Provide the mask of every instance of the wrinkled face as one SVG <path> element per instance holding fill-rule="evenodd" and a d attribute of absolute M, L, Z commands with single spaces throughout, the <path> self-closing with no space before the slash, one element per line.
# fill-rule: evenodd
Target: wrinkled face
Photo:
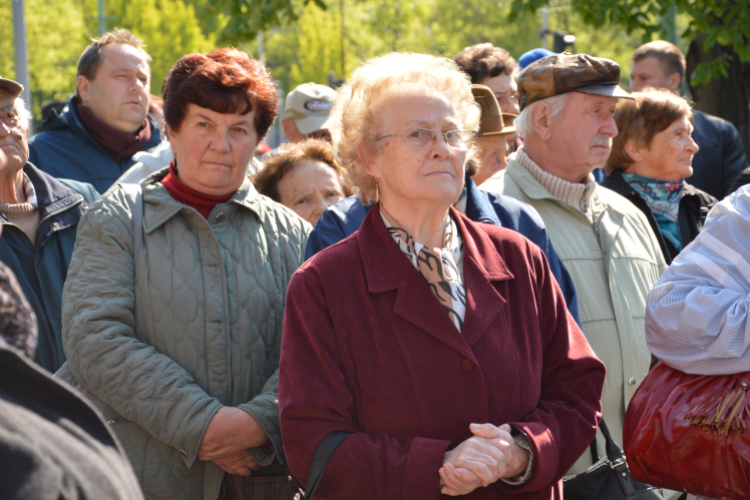
<path fill-rule="evenodd" d="M 426 203 L 449 206 L 457 200 L 463 188 L 465 163 L 468 150 L 448 147 L 442 135 L 436 136 L 436 140 L 421 148 L 410 147 L 401 135 L 377 140 L 379 153 L 366 162 L 368 173 L 377 179 L 380 196 L 384 204 L 389 200 L 404 204 Z M 425 86 L 409 87 L 404 90 L 396 90 L 374 106 L 373 113 L 378 119 L 379 136 L 403 132 L 406 128 L 417 127 L 429 129 L 435 132 L 445 132 L 462 128 L 452 106 L 444 96 Z"/>
<path fill-rule="evenodd" d="M 507 164 L 506 149 L 507 151 L 507 135 L 497 135 L 493 136 L 485 136 L 477 138 L 476 142 L 479 149 L 478 158 L 481 164 L 479 167 L 479 172 L 484 172 L 490 176 L 506 168 Z"/>
<path fill-rule="evenodd" d="M 679 86 L 679 75 L 677 75 L 677 79 L 671 78 L 666 74 L 665 69 L 659 59 L 653 55 L 632 63 L 630 90 L 636 92 L 648 87 L 676 90 Z"/>
<path fill-rule="evenodd" d="M 29 156 L 28 139 L 28 127 L 23 126 L 23 120 L 19 117 L 15 108 L 16 98 L 0 90 L 0 148 L 6 156 L 5 169 L 17 170 L 23 168 L 27 161 Z"/>
<path fill-rule="evenodd" d="M 663 131 L 655 134 L 649 148 L 641 148 L 642 157 L 641 168 L 632 171 L 643 176 L 666 181 L 678 181 L 693 175 L 692 160 L 699 148 L 691 136 L 692 126 L 687 117 L 676 121 Z"/>
<path fill-rule="evenodd" d="M 297 165 L 290 171 L 286 173 L 278 183 L 277 188 L 281 203 L 294 211 L 313 226 L 325 210 L 331 205 L 343 199 L 344 195 L 342 187 L 336 171 L 321 161 L 313 160 L 305 160 Z"/>
<path fill-rule="evenodd" d="M 126 133 L 135 133 L 142 125 L 148 112 L 149 102 L 150 69 L 144 53 L 132 46 L 118 43 L 105 46 L 101 51 L 101 64 L 93 81 L 83 76 L 78 76 L 78 89 L 82 104 L 90 108 L 97 117 L 112 127 Z"/>
<path fill-rule="evenodd" d="M 258 138 L 254 123 L 255 109 L 244 115 L 220 113 L 188 103 L 187 111 L 178 131 L 173 130 L 167 125 L 167 134 L 176 158 L 179 179 L 189 187 L 210 196 L 226 196 L 237 191 L 244 181 Z"/>
<path fill-rule="evenodd" d="M 616 97 L 586 94 L 579 92 L 571 92 L 563 110 L 550 120 L 550 151 L 554 151 L 563 169 L 569 172 L 576 172 L 584 177 L 594 170 L 604 165 L 611 151 L 613 137 L 617 135 L 618 131 L 613 117 L 617 101 Z"/>
<path fill-rule="evenodd" d="M 510 75 L 502 74 L 495 77 L 485 78 L 480 84 L 489 87 L 494 93 L 500 107 L 502 113 L 508 113 L 516 115 L 520 114 L 518 103 L 518 93 L 516 80 Z"/>

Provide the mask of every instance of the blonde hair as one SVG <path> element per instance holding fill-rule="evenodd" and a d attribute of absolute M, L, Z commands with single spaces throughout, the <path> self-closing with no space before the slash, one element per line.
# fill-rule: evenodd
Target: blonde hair
<path fill-rule="evenodd" d="M 356 69 L 347 83 L 338 89 L 335 102 L 331 112 L 333 124 L 331 131 L 334 151 L 346 173 L 347 180 L 358 192 L 361 201 L 366 204 L 378 200 L 376 179 L 367 173 L 358 153 L 357 146 L 361 142 L 371 151 L 378 153 L 375 141 L 377 136 L 373 106 L 399 84 L 420 84 L 431 88 L 444 96 L 451 104 L 462 129 L 476 130 L 480 116 L 480 111 L 473 98 L 469 77 L 450 59 L 423 54 L 403 53 L 391 53 L 367 61 Z M 472 156 L 473 151 L 469 152 L 467 160 Z"/>

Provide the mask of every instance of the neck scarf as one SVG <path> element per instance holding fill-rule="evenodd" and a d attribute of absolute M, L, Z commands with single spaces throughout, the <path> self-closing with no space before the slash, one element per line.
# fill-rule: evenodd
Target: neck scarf
<path fill-rule="evenodd" d="M 135 134 L 128 134 L 118 130 L 110 126 L 95 116 L 91 109 L 83 105 L 75 104 L 76 110 L 84 127 L 94 139 L 98 143 L 104 148 L 107 153 L 116 158 L 128 158 L 145 147 L 151 138 L 152 130 L 147 116 L 143 124 Z"/>
<path fill-rule="evenodd" d="M 684 187 L 684 181 L 666 181 L 645 177 L 634 173 L 628 174 L 621 174 L 627 183 L 646 201 L 653 213 L 662 234 L 678 251 L 682 250 L 681 237 L 678 222 L 679 204 Z"/>
<path fill-rule="evenodd" d="M 233 197 L 234 193 L 221 197 L 214 197 L 206 195 L 191 188 L 184 184 L 177 176 L 176 159 L 171 162 L 169 169 L 169 173 L 161 180 L 161 183 L 175 200 L 180 202 L 197 210 L 204 218 L 208 219 L 213 209 L 219 204 L 228 202 Z"/>
<path fill-rule="evenodd" d="M 454 221 L 449 217 L 444 233 L 444 248 L 430 248 L 414 240 L 408 232 L 402 228 L 391 226 L 381 212 L 385 225 L 403 253 L 412 263 L 426 282 L 441 305 L 460 333 L 464 321 L 466 305 L 466 296 L 460 272 L 457 264 L 461 258 L 463 250 L 463 244 Z"/>

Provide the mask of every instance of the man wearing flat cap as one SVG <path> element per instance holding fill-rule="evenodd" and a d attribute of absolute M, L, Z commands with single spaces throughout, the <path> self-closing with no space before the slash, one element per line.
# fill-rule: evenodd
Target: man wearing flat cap
<path fill-rule="evenodd" d="M 647 295 L 666 267 L 658 242 L 642 212 L 620 195 L 598 185 L 591 174 L 593 170 L 603 166 L 611 151 L 612 139 L 618 132 L 613 116 L 617 100 L 632 97 L 619 86 L 620 68 L 614 61 L 581 54 L 562 53 L 545 57 L 531 64 L 521 72 L 518 82 L 521 112 L 515 122 L 516 131 L 525 143 L 510 160 L 507 168 L 484 183 L 482 189 L 511 196 L 532 205 L 539 212 L 547 227 L 554 247 L 572 276 L 578 297 L 583 331 L 597 355 L 606 365 L 607 373 L 602 400 L 604 418 L 615 440 L 621 444 L 625 410 L 636 389 L 648 373 L 652 357 L 646 345 L 644 320 Z M 570 472 L 583 473 L 592 463 L 592 455 L 587 450 Z M 599 456 L 606 456 L 601 432 L 597 438 Z"/>
<path fill-rule="evenodd" d="M 0 242 L 0 259 L 14 274 L 38 321 L 38 343 L 34 360 L 41 366 L 53 373 L 65 362 L 61 339 L 61 311 L 62 291 L 75 241 L 77 225 L 86 207 L 98 198 L 98 194 L 91 185 L 74 181 L 57 179 L 39 169 L 29 161 L 28 135 L 31 116 L 20 97 L 23 87 L 15 81 L 0 77 L 0 147 L 6 159 L 0 163 L 0 223 L 3 227 Z"/>

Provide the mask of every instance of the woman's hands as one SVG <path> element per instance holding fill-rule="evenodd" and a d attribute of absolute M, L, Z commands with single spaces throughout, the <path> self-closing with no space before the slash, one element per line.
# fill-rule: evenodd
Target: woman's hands
<path fill-rule="evenodd" d="M 516 444 L 510 433 L 511 429 L 507 424 L 497 427 L 491 424 L 471 424 L 470 429 L 474 435 L 446 454 L 443 467 L 439 470 L 441 493 L 453 496 L 464 495 L 481 486 L 487 486 L 502 478 L 509 478 L 523 474 L 528 465 L 529 457 L 527 452 Z"/>
<path fill-rule="evenodd" d="M 212 461 L 228 473 L 235 475 L 248 476 L 260 467 L 247 452 L 248 448 L 260 446 L 268 441 L 268 436 L 254 419 L 246 412 L 240 409 L 232 407 L 221 407 L 211 421 L 206 431 L 198 453 L 199 460 L 206 461 Z"/>

